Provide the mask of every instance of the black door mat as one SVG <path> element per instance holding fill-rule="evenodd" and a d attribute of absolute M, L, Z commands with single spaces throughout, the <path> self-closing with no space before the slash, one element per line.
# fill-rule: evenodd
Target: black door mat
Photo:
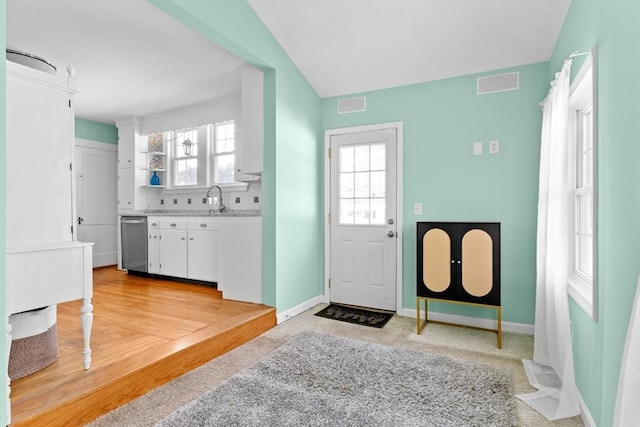
<path fill-rule="evenodd" d="M 335 304 L 331 304 L 314 315 L 340 321 L 377 328 L 383 328 L 393 315 L 391 312 L 377 311 L 373 311 L 354 307 Z"/>

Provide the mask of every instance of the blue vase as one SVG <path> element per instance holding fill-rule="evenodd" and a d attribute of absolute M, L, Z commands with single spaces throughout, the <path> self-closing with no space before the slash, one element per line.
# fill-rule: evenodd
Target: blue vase
<path fill-rule="evenodd" d="M 155 186 L 160 185 L 160 179 L 156 172 L 155 170 L 150 180 L 150 184 Z"/>

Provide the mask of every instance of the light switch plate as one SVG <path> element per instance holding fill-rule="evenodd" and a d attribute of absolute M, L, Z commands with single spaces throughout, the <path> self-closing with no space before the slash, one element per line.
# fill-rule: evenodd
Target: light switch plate
<path fill-rule="evenodd" d="M 422 203 L 415 203 L 414 206 L 414 215 L 419 216 L 417 215 L 422 215 L 423 208 Z"/>
<path fill-rule="evenodd" d="M 498 154 L 500 151 L 499 142 L 498 140 L 494 140 L 489 142 L 489 154 Z"/>
<path fill-rule="evenodd" d="M 483 143 L 481 142 L 474 142 L 473 145 L 473 155 L 475 156 L 484 154 L 483 153 Z"/>

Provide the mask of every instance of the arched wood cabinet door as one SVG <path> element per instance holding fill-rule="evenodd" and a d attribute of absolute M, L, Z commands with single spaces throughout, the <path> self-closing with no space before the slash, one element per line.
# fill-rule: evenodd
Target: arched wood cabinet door
<path fill-rule="evenodd" d="M 500 223 L 417 222 L 417 296 L 490 305 L 500 306 Z"/>

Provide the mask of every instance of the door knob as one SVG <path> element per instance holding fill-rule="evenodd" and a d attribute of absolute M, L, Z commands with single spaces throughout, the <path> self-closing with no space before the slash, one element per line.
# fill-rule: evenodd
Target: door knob
<path fill-rule="evenodd" d="M 388 237 L 391 238 L 395 236 L 395 235 L 394 231 L 389 231 L 387 234 Z"/>
<path fill-rule="evenodd" d="M 390 226 L 391 225 L 394 224 L 394 220 L 393 218 L 389 218 L 387 222 Z"/>

